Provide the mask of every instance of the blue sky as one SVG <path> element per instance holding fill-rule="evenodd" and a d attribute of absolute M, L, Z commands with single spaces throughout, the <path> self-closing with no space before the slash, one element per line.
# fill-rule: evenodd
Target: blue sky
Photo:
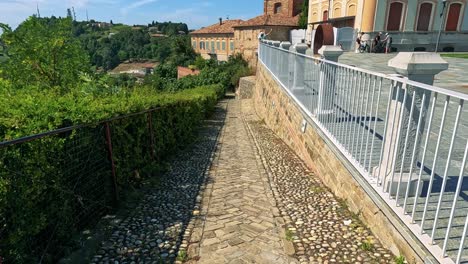
<path fill-rule="evenodd" d="M 86 10 L 88 10 L 89 18 L 101 21 L 109 21 L 112 19 L 114 23 L 139 24 L 146 24 L 152 21 L 163 21 L 184 22 L 188 24 L 190 29 L 197 29 L 201 27 L 217 23 L 219 17 L 224 17 L 247 19 L 263 13 L 263 0 L 0 0 L 0 22 L 8 24 L 15 27 L 28 16 L 36 13 L 36 4 L 39 5 L 41 16 L 66 16 L 66 8 L 74 6 L 77 20 L 86 20 Z"/>

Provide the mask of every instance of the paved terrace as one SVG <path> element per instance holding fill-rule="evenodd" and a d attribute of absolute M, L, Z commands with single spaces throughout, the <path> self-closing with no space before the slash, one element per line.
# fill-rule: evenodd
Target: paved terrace
<path fill-rule="evenodd" d="M 464 93 L 468 93 L 468 59 L 454 58 L 443 57 L 449 64 L 449 69 L 440 73 L 441 74 L 436 75 L 434 85 L 439 87 L 451 89 Z M 346 52 L 339 58 L 339 62 L 342 63 L 355 66 L 366 69 L 387 74 L 395 74 L 395 72 L 392 68 L 388 67 L 388 61 L 397 55 L 399 53 L 387 54 L 379 54 L 369 53 L 357 54 L 353 52 Z"/>
<path fill-rule="evenodd" d="M 220 102 L 213 120 L 208 120 L 200 131 L 199 141 L 171 162 L 169 171 L 161 177 L 161 186 L 148 191 L 141 202 L 126 219 L 115 219 L 110 238 L 102 242 L 91 263 L 171 263 L 184 261 L 190 263 L 393 263 L 394 257 L 347 208 L 346 203 L 337 199 L 281 140 L 257 118 L 250 100 L 238 100 L 230 98 Z"/>

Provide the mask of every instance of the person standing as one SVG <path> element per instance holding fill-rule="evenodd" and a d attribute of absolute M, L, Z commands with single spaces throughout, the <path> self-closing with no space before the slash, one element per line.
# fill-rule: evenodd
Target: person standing
<path fill-rule="evenodd" d="M 377 46 L 380 44 L 382 32 L 380 32 L 374 37 L 372 45 L 372 50 L 375 54 L 377 51 Z"/>
<path fill-rule="evenodd" d="M 384 41 L 385 43 L 385 52 L 386 54 L 391 53 L 391 46 L 393 41 L 392 36 L 388 33 L 386 33 L 386 37 Z"/>
<path fill-rule="evenodd" d="M 359 35 L 356 40 L 356 49 L 355 53 L 359 53 L 361 48 L 362 38 L 362 37 L 364 33 L 362 32 L 360 32 Z"/>

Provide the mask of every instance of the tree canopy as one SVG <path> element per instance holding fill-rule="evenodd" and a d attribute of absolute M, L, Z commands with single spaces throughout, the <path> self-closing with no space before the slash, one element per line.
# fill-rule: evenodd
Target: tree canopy
<path fill-rule="evenodd" d="M 308 16 L 309 4 L 309 0 L 305 0 L 303 3 L 302 7 L 302 11 L 301 11 L 298 24 L 301 29 L 307 29 L 308 23 Z"/>
<path fill-rule="evenodd" d="M 10 80 L 15 87 L 22 87 L 30 85 L 57 87 L 67 90 L 75 86 L 77 80 L 82 73 L 87 72 L 90 68 L 88 57 L 82 48 L 80 42 L 71 34 L 72 22 L 72 18 L 50 19 L 44 19 L 33 16 L 22 23 L 17 29 L 13 31 L 7 27 L 3 26 L 4 33 L 1 35 L 0 41 L 7 52 L 8 59 L 3 64 L 4 70 L 0 72 L 0 76 Z"/>

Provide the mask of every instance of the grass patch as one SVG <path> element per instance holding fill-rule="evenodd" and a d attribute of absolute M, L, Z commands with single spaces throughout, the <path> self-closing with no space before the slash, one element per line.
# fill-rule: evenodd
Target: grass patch
<path fill-rule="evenodd" d="M 188 258 L 187 253 L 185 250 L 181 250 L 178 252 L 177 259 L 178 261 L 185 262 L 187 259 Z"/>
<path fill-rule="evenodd" d="M 395 264 L 405 264 L 406 262 L 406 261 L 405 257 L 400 255 L 399 257 L 395 257 Z"/>
<path fill-rule="evenodd" d="M 287 241 L 293 241 L 293 238 L 294 234 L 291 230 L 287 229 L 286 231 L 285 238 Z"/>
<path fill-rule="evenodd" d="M 310 189 L 311 192 L 314 193 L 318 194 L 326 192 L 325 191 L 325 189 L 319 186 L 311 186 Z"/>
<path fill-rule="evenodd" d="M 446 53 L 448 54 L 444 54 L 440 55 L 443 57 L 456 58 L 464 59 L 468 59 L 468 53 Z"/>
<path fill-rule="evenodd" d="M 372 243 L 373 242 L 368 240 L 363 242 L 362 243 L 360 246 L 361 249 L 366 251 L 370 251 L 374 248 L 374 244 Z"/>

